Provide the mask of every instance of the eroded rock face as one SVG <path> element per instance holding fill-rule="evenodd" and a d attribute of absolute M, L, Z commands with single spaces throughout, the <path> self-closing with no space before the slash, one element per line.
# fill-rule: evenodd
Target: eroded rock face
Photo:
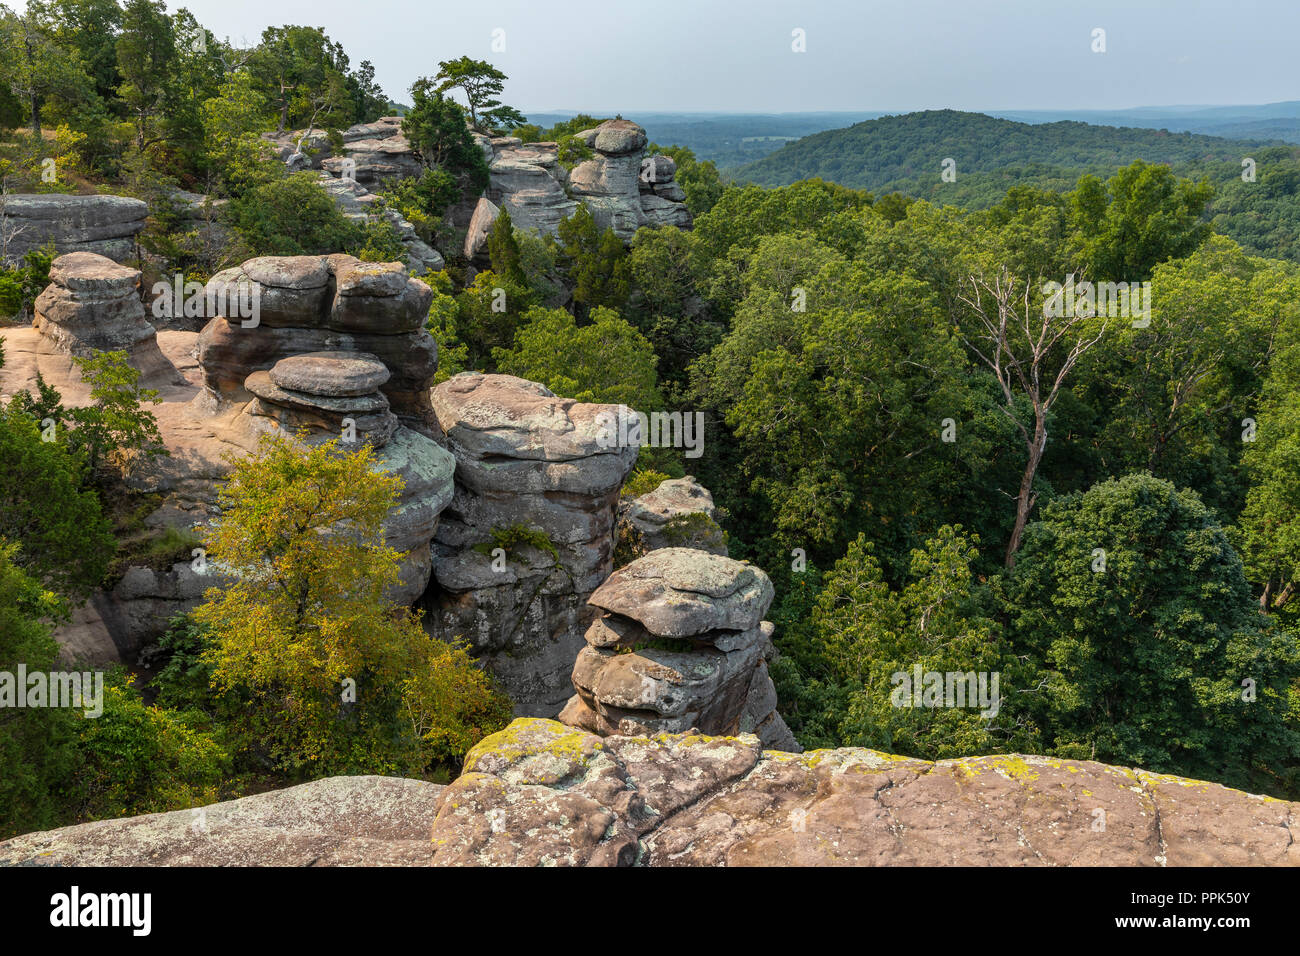
<path fill-rule="evenodd" d="M 522 144 L 516 138 L 497 138 L 489 141 L 494 153 L 489 161 L 490 181 L 485 198 L 508 210 L 514 227 L 543 236 L 557 236 L 559 223 L 573 214 L 578 204 L 565 193 L 566 171 L 558 162 L 558 146 L 554 143 L 538 143 Z"/>
<path fill-rule="evenodd" d="M 433 389 L 433 405 L 444 446 L 455 456 L 455 495 L 441 522 L 435 542 L 434 579 L 425 598 L 427 626 L 440 638 L 464 637 L 496 673 L 522 714 L 555 715 L 571 692 L 569 677 L 589 614 L 585 600 L 611 571 L 615 506 L 619 487 L 635 462 L 636 447 L 603 447 L 600 416 L 613 408 L 557 397 L 543 386 L 510 376 L 463 373 Z M 516 543 L 494 555 L 494 534 L 513 533 Z"/>
<path fill-rule="evenodd" d="M 855 748 L 792 754 L 763 751 L 754 737 L 722 738 L 694 734 L 600 738 L 549 720 L 523 719 L 471 749 L 462 776 L 448 787 L 390 777 L 337 777 L 193 810 L 108 820 L 22 836 L 0 843 L 0 865 L 95 866 L 235 865 L 349 865 L 822 866 L 963 865 L 1300 866 L 1300 845 L 1294 839 L 1300 804 L 1233 791 L 1216 784 L 1087 762 L 1014 755 L 923 761 Z"/>
<path fill-rule="evenodd" d="M 571 675 L 576 693 L 558 717 L 562 722 L 600 735 L 673 733 L 694 729 L 711 734 L 733 734 L 742 730 L 757 732 L 765 746 L 794 751 L 799 748 L 776 709 L 776 697 L 764 660 L 774 655 L 772 623 L 761 620 L 775 594 L 768 576 L 750 564 L 691 548 L 668 548 L 655 551 L 615 571 L 587 601 L 599 614 L 589 626 Z"/>
<path fill-rule="evenodd" d="M 717 523 L 717 513 L 711 493 L 689 475 L 682 478 L 665 480 L 654 490 L 630 501 L 619 502 L 619 521 L 626 535 L 634 541 L 639 549 L 646 552 L 667 547 L 686 547 L 726 556 L 727 552 L 726 536 Z"/>
<path fill-rule="evenodd" d="M 694 735 L 596 737 L 548 720 L 518 721 L 471 750 L 462 776 L 445 791 L 433 832 L 435 865 L 1112 865 L 1300 865 L 1300 845 L 1292 841 L 1299 804 L 1245 794 L 1213 784 L 1087 762 L 1016 756 L 971 757 L 932 763 L 854 747 L 796 755 L 762 750 L 756 737 L 722 738 Z M 1105 812 L 1105 828 L 1095 827 L 1098 808 Z"/>
<path fill-rule="evenodd" d="M 0 865 L 87 866 L 221 866 L 418 865 L 430 862 L 429 826 L 445 787 L 421 781 L 379 776 L 354 776 L 322 779 L 290 788 L 199 808 L 91 823 L 23 836 L 0 843 Z"/>
<path fill-rule="evenodd" d="M 175 372 L 159 351 L 154 327 L 147 321 L 144 307 L 139 296 L 140 272 L 94 253 L 76 252 L 59 256 L 50 267 L 50 283 L 35 300 L 33 325 L 52 350 L 84 358 L 96 351 L 125 351 L 132 365 L 142 370 L 149 382 Z"/>
<path fill-rule="evenodd" d="M 136 255 L 136 238 L 143 229 L 149 212 L 147 203 L 137 199 L 108 195 L 87 195 L 42 194 L 38 195 L 9 195 L 0 202 L 0 215 L 5 221 L 2 226 L 13 234 L 6 251 L 7 258 L 16 264 L 28 252 L 52 242 L 60 253 L 89 252 L 121 262 Z"/>
<path fill-rule="evenodd" d="M 261 257 L 214 275 L 207 288 L 213 302 L 228 304 L 206 325 L 199 339 L 199 359 L 207 387 L 224 400 L 245 401 L 253 396 L 246 383 L 252 372 L 268 370 L 283 358 L 304 353 L 331 352 L 363 352 L 378 358 L 391 374 L 380 389 L 403 424 L 427 431 L 432 417 L 427 389 L 437 368 L 437 342 L 423 329 L 433 291 L 420 280 L 410 277 L 401 263 L 364 263 L 348 255 L 325 256 Z M 255 290 L 260 308 L 257 324 L 250 327 L 229 304 L 239 301 L 241 290 Z"/>
<path fill-rule="evenodd" d="M 378 215 L 383 216 L 396 230 L 406 250 L 406 261 L 411 275 L 418 276 L 431 272 L 441 271 L 445 266 L 444 258 L 437 250 L 423 241 L 412 224 L 391 207 L 380 207 L 377 203 L 379 197 L 354 180 L 335 177 L 326 173 L 321 173 L 321 184 L 344 216 L 354 221 L 363 223 L 371 217 Z"/>
<path fill-rule="evenodd" d="M 660 155 L 641 157 L 648 143 L 644 129 L 628 120 L 610 120 L 593 129 L 578 134 L 579 138 L 596 152 L 596 157 L 578 164 L 569 175 L 570 192 L 588 205 L 600 229 L 610 228 L 625 241 L 629 241 L 639 227 L 666 225 L 689 228 L 693 219 L 683 203 L 686 194 L 674 180 L 676 167 L 670 157 Z"/>
<path fill-rule="evenodd" d="M 391 376 L 386 367 L 374 356 L 358 352 L 337 351 L 306 353 L 282 359 L 268 371 L 255 371 L 246 379 L 245 386 L 255 397 L 248 410 L 250 414 L 272 418 L 291 434 L 303 429 L 325 436 L 327 440 L 343 437 L 343 441 L 368 444 L 377 450 L 385 445 L 397 429 L 399 420 L 391 413 L 388 400 L 378 389 Z"/>

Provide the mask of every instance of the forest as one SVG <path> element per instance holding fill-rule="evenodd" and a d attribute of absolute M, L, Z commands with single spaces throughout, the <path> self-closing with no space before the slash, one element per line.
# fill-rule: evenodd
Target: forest
<path fill-rule="evenodd" d="M 714 493 L 731 556 L 755 562 L 774 580 L 779 709 L 804 748 L 858 746 L 923 758 L 1022 752 L 1140 767 L 1300 799 L 1300 167 L 1296 147 L 1062 123 L 1033 126 L 950 110 L 889 117 L 805 138 L 727 176 L 673 142 L 648 147 L 673 158 L 694 228 L 643 227 L 626 243 L 579 207 L 547 237 L 495 220 L 485 268 L 467 262 L 450 209 L 485 189 L 489 171 L 471 133 L 557 143 L 562 164 L 590 155 L 579 134 L 607 117 L 578 116 L 544 128 L 499 99 L 505 74 L 467 56 L 434 63 L 410 91 L 381 91 L 373 70 L 316 27 L 282 25 L 240 50 L 155 0 L 33 0 L 22 14 L 0 7 L 0 195 L 108 192 L 147 200 L 151 214 L 140 240 L 144 285 L 175 274 L 197 282 L 253 256 L 349 253 L 370 262 L 401 261 L 405 248 L 385 218 L 346 219 L 312 173 L 292 172 L 269 146 L 276 135 L 311 130 L 331 138 L 407 104 L 401 125 L 423 166 L 378 194 L 443 255 L 425 328 L 439 341 L 439 382 L 463 370 L 510 373 L 582 401 L 705 415 L 704 455 L 688 461 L 677 448 L 644 449 L 625 494 L 691 473 Z M 356 583 L 307 633 L 252 588 L 231 587 L 173 622 L 147 688 L 125 672 L 112 676 L 105 720 L 15 711 L 0 715 L 0 836 L 76 821 L 191 806 L 330 774 L 397 773 L 445 781 L 477 740 L 509 722 L 510 703 L 460 647 L 427 641 L 406 609 L 383 601 L 395 564 L 381 548 L 330 555 L 295 515 L 302 475 L 339 496 L 337 514 L 373 532 L 395 499 L 392 486 L 363 478 L 366 460 L 270 445 L 229 480 L 215 552 L 256 568 L 269 526 L 297 542 L 296 588 Z M 49 665 L 58 652 L 50 632 L 73 605 L 136 559 L 130 467 L 155 438 L 148 391 L 109 353 L 82 369 L 96 384 L 96 405 L 64 412 L 53 390 L 13 395 L 0 410 L 0 670 Z M 892 706 L 893 674 L 923 669 L 1001 674 L 998 712 Z M 55 253 L 42 249 L 0 271 L 0 331 L 28 322 Z M 1146 314 L 1082 305 L 1052 312 L 1048 285 L 1122 283 L 1149 290 Z M 365 663 L 375 692 L 353 720 L 334 719 L 330 641 Z M 215 246 L 175 214 L 178 191 L 203 194 L 226 239 Z M 157 561 L 189 554 L 194 540 L 151 540 Z M 42 420 L 67 421 L 64 441 L 42 441 Z M 956 180 L 940 179 L 944 158 L 956 157 Z"/>

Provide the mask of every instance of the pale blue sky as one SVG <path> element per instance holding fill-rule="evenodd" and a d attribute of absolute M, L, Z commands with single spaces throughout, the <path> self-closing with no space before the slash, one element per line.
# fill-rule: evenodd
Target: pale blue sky
<path fill-rule="evenodd" d="M 781 112 L 839 110 L 1122 108 L 1143 105 L 1260 103 L 1300 99 L 1300 74 L 1293 49 L 1300 32 L 1300 0 L 728 0 L 313 0 L 192 0 L 184 4 L 218 36 L 254 41 L 265 26 L 292 23 L 320 26 L 344 45 L 354 63 L 370 58 L 387 93 L 400 101 L 416 76 L 435 73 L 437 61 L 465 54 L 491 60 L 511 77 L 505 100 L 525 110 Z M 1091 52 L 1091 33 L 1096 26 L 1106 30 L 1107 53 Z M 806 30 L 807 53 L 791 52 L 791 30 Z M 492 30 L 505 30 L 505 52 L 492 52 Z"/>

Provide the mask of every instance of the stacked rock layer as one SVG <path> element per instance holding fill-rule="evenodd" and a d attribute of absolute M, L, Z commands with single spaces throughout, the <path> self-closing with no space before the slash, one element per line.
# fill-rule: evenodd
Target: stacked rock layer
<path fill-rule="evenodd" d="M 621 502 L 619 508 L 620 533 L 629 539 L 633 549 L 642 553 L 668 547 L 687 547 L 721 555 L 728 554 L 725 534 L 717 523 L 717 513 L 711 493 L 690 475 L 681 478 L 665 480 L 654 490 L 629 501 Z"/>
<path fill-rule="evenodd" d="M 226 400 L 246 401 L 253 396 L 246 384 L 251 371 L 268 370 L 283 358 L 304 353 L 339 351 L 368 353 L 381 361 L 391 374 L 380 389 L 403 424 L 426 432 L 431 424 L 428 387 L 437 369 L 437 343 L 423 328 L 432 296 L 430 287 L 409 275 L 401 263 L 366 263 L 344 254 L 326 256 L 266 257 L 253 259 L 213 276 L 207 290 L 219 313 L 207 323 L 199 339 L 199 359 L 207 388 Z M 255 295 L 259 307 L 256 322 L 244 319 L 230 305 Z"/>
<path fill-rule="evenodd" d="M 558 717 L 562 722 L 601 735 L 673 733 L 694 729 L 707 734 L 756 733 L 768 748 L 798 750 L 776 707 L 775 693 L 765 667 L 765 655 L 771 655 L 773 624 L 762 619 L 775 593 L 766 573 L 748 563 L 694 549 L 666 548 L 655 551 L 614 572 L 588 599 L 596 612 L 571 675 L 576 693 Z"/>
<path fill-rule="evenodd" d="M 614 407 L 559 398 L 543 386 L 510 376 L 462 373 L 433 389 L 433 406 L 445 446 L 455 457 L 455 494 L 440 523 L 434 545 L 434 579 L 425 600 L 427 625 L 439 638 L 465 638 L 489 664 L 523 715 L 554 716 L 572 691 L 568 678 L 590 613 L 585 600 L 612 570 L 614 521 L 618 491 L 636 459 L 636 447 L 606 447 L 602 425 Z"/>
<path fill-rule="evenodd" d="M 41 334 L 52 350 L 84 358 L 96 351 L 125 351 L 132 365 L 142 371 L 147 382 L 161 375 L 174 374 L 174 369 L 159 350 L 154 327 L 148 322 L 139 292 L 141 273 L 105 257 L 90 252 L 76 252 L 57 257 L 50 267 L 50 283 L 35 300 L 33 327 Z"/>
<path fill-rule="evenodd" d="M 143 230 L 149 211 L 148 204 L 138 199 L 109 195 L 74 195 L 58 194 L 12 195 L 0 199 L 0 229 L 10 236 L 5 248 L 5 258 L 16 265 L 27 253 L 52 243 L 60 253 L 89 252 L 123 262 L 136 254 L 136 237 Z"/>

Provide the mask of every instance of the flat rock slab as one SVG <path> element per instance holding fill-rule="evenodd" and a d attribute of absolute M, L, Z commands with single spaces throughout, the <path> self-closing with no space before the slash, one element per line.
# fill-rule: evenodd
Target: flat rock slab
<path fill-rule="evenodd" d="M 119 264 L 103 256 L 84 251 L 70 253 L 57 257 L 51 265 L 49 275 L 50 281 L 73 292 L 107 294 L 125 296 L 133 294 L 139 285 L 141 274 L 138 270 Z"/>
<path fill-rule="evenodd" d="M 854 748 L 795 754 L 762 750 L 755 736 L 711 737 L 691 733 L 601 738 L 550 720 L 527 718 L 480 742 L 467 756 L 463 775 L 448 787 L 388 777 L 337 777 L 203 808 L 92 823 L 22 836 L 0 843 L 0 865 L 128 866 L 133 865 L 872 865 L 1300 865 L 1300 845 L 1293 840 L 1300 804 L 1244 793 L 1210 783 L 1089 762 L 1016 755 L 973 757 L 931 762 Z"/>
<path fill-rule="evenodd" d="M 708 865 L 1300 865 L 1300 847 L 1293 840 L 1300 804 L 1247 794 L 1210 783 L 1087 762 L 1018 755 L 977 757 L 931 762 L 854 748 L 796 754 L 761 750 L 755 736 L 713 737 L 691 734 L 600 738 L 549 720 L 519 720 L 471 750 L 464 774 L 446 790 L 434 829 L 435 864 Z"/>
<path fill-rule="evenodd" d="M 432 860 L 429 832 L 444 786 L 421 781 L 379 776 L 334 777 L 201 808 L 96 822 L 22 836 L 0 844 L 0 865 L 69 866 L 213 866 L 422 865 Z"/>
<path fill-rule="evenodd" d="M 363 396 L 374 392 L 389 380 L 391 373 L 377 357 L 368 353 L 349 351 L 320 352 L 305 353 L 281 359 L 270 371 L 270 378 L 276 385 L 288 390 L 324 396 Z"/>

